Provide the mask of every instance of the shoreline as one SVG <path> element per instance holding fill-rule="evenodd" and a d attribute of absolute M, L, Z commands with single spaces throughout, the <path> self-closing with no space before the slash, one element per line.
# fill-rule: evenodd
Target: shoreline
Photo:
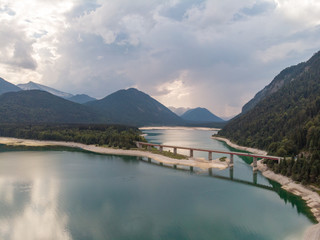
<path fill-rule="evenodd" d="M 12 146 L 28 146 L 32 147 L 51 146 L 60 146 L 67 147 L 76 148 L 84 150 L 95 153 L 113 155 L 132 156 L 139 157 L 143 157 L 150 158 L 160 163 L 175 166 L 181 166 L 194 167 L 199 168 L 203 170 L 207 170 L 211 168 L 214 168 L 222 170 L 228 168 L 228 161 L 222 162 L 217 159 L 210 161 L 199 158 L 176 159 L 153 153 L 147 151 L 135 150 L 130 150 L 116 149 L 104 147 L 93 145 L 88 145 L 80 143 L 73 142 L 53 141 L 40 140 L 24 139 L 13 138 L 7 137 L 0 137 L 0 144 Z"/>
<path fill-rule="evenodd" d="M 94 145 L 88 145 L 74 142 L 50 141 L 40 140 L 22 139 L 6 137 L 0 137 L 0 144 L 15 146 L 32 146 L 36 147 L 51 146 L 61 146 L 81 149 L 84 150 L 95 153 L 111 155 L 133 156 L 140 157 L 146 157 L 154 160 L 160 163 L 171 165 L 172 167 L 179 166 L 195 167 L 203 170 L 207 170 L 211 168 L 216 168 L 222 170 L 229 167 L 228 160 L 224 162 L 221 162 L 217 159 L 210 161 L 199 158 L 200 159 L 191 158 L 180 160 L 171 158 L 161 155 L 152 153 L 147 151 L 135 150 L 126 150 L 101 147 Z M 258 161 L 257 169 L 261 172 L 264 177 L 280 183 L 282 188 L 287 191 L 301 197 L 304 200 L 314 216 L 319 223 L 308 227 L 304 233 L 304 240 L 313 240 L 320 239 L 320 196 L 315 192 L 300 184 L 298 184 L 289 178 L 275 173 L 267 168 L 267 166 L 260 161 Z M 232 143 L 229 139 L 218 137 L 211 137 L 214 139 L 225 142 L 228 145 L 234 148 L 247 151 L 250 151 L 257 154 L 266 155 L 265 151 L 253 148 L 249 148 Z"/>
<path fill-rule="evenodd" d="M 254 148 L 247 147 L 241 146 L 231 142 L 229 139 L 221 137 L 212 136 L 211 138 L 214 139 L 225 142 L 228 145 L 236 149 L 237 149 L 250 152 L 255 154 L 262 155 L 267 155 L 267 153 L 266 151 Z"/>
<path fill-rule="evenodd" d="M 257 169 L 261 172 L 263 176 L 269 179 L 277 182 L 281 184 L 281 188 L 293 194 L 301 197 L 306 203 L 312 213 L 318 222 L 310 227 L 306 229 L 303 239 L 306 240 L 316 240 L 320 239 L 320 198 L 319 194 L 309 189 L 308 187 L 298 183 L 296 183 L 291 179 L 283 175 L 274 173 L 273 171 L 269 170 L 267 166 L 260 161 L 258 161 L 257 165 Z M 238 144 L 233 143 L 228 139 L 220 137 L 213 137 L 211 138 L 224 142 L 228 145 L 234 148 L 247 151 L 258 154 L 267 155 L 267 152 L 259 149 L 252 148 L 236 145 Z"/>

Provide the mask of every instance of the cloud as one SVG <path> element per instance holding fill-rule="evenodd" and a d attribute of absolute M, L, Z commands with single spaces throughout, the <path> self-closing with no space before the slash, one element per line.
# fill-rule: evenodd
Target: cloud
<path fill-rule="evenodd" d="M 254 0 L 245 1 L 228 0 L 224 1 L 192 0 L 146 0 L 131 1 L 127 0 L 95 1 L 78 0 L 58 1 L 20 1 L 16 0 L 0 5 L 0 21 L 10 23 L 10 28 L 3 28 L 0 41 L 6 43 L 6 35 L 11 39 L 20 39 L 17 44 L 5 44 L 0 47 L 6 55 L 0 56 L 0 70 L 6 78 L 15 82 L 24 81 L 27 76 L 41 83 L 73 93 L 86 93 L 99 98 L 119 89 L 135 86 L 153 96 L 167 105 L 190 107 L 207 107 L 218 115 L 224 116 L 233 115 L 240 111 L 243 104 L 272 80 L 274 76 L 286 67 L 306 60 L 319 49 L 319 23 L 320 6 L 316 1 Z M 169 94 L 176 91 L 191 93 L 189 94 Z M 16 35 L 12 37 L 12 29 L 18 29 Z M 16 56 L 11 49 L 17 48 Z"/>
<path fill-rule="evenodd" d="M 3 21 L 1 26 L 0 33 L 0 63 L 3 64 L 12 66 L 18 68 L 32 69 L 33 70 L 37 68 L 37 64 L 35 60 L 32 55 L 34 53 L 32 45 L 34 41 L 27 39 L 24 33 L 18 30 L 12 28 L 8 22 Z"/>

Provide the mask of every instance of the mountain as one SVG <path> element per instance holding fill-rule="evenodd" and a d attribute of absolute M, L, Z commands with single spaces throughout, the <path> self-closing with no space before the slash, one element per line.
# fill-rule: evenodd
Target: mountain
<path fill-rule="evenodd" d="M 305 67 L 305 63 L 300 63 L 300 64 L 293 66 L 287 68 L 282 71 L 274 78 L 272 82 L 263 89 L 256 94 L 253 99 L 252 99 L 247 103 L 243 106 L 242 111 L 241 113 L 245 113 L 252 109 L 253 108 L 261 101 L 267 97 L 278 91 L 280 89 L 286 84 L 291 81 L 297 76 L 303 73 Z"/>
<path fill-rule="evenodd" d="M 85 94 L 78 94 L 73 96 L 69 98 L 68 99 L 68 100 L 73 102 L 83 104 L 91 101 L 98 100 Z"/>
<path fill-rule="evenodd" d="M 127 90 L 120 90 L 100 100 L 92 101 L 85 104 L 98 110 L 110 118 L 113 123 L 125 124 L 130 125 L 138 126 L 153 125 L 176 125 L 184 123 L 179 117 L 163 105 L 148 95 L 134 88 L 131 88 Z"/>
<path fill-rule="evenodd" d="M 268 90 L 269 93 L 263 98 L 250 110 L 236 117 L 227 124 L 219 134 L 225 136 L 242 145 L 259 148 L 267 150 L 271 154 L 275 154 L 281 156 L 291 156 L 302 152 L 306 156 L 312 156 L 320 162 L 320 62 L 320 51 L 311 57 L 308 61 L 286 69 L 280 73 L 270 85 L 274 84 L 276 79 L 283 85 L 275 91 Z"/>
<path fill-rule="evenodd" d="M 192 108 L 187 108 L 181 107 L 177 108 L 173 107 L 168 107 L 172 112 L 179 116 L 183 115 L 184 113 L 191 109 Z"/>
<path fill-rule="evenodd" d="M 56 96 L 44 91 L 36 90 L 27 90 L 25 91 L 13 92 L 2 94 L 0 97 L 0 122 L 13 123 L 11 122 L 26 123 L 95 123 L 106 122 L 106 119 L 102 115 L 87 107 L 64 99 Z"/>
<path fill-rule="evenodd" d="M 198 108 L 191 109 L 186 112 L 182 115 L 181 116 L 182 119 L 187 121 L 190 122 L 204 123 L 213 122 L 224 122 L 224 120 L 218 117 L 212 113 L 207 109 L 198 107 Z"/>
<path fill-rule="evenodd" d="M 2 78 L 0 76 L 0 95 L 7 92 L 14 92 L 21 91 L 21 89 L 13 84 L 10 83 L 6 81 Z"/>
<path fill-rule="evenodd" d="M 31 81 L 25 84 L 18 84 L 17 86 L 23 90 L 40 90 L 45 91 L 57 96 L 68 99 L 69 97 L 70 99 L 73 95 L 69 93 L 67 93 L 57 90 L 53 88 L 51 88 Z"/>

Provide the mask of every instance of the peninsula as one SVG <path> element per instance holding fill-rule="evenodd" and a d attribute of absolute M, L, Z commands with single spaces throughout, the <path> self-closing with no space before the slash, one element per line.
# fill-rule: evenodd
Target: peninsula
<path fill-rule="evenodd" d="M 0 137 L 0 144 L 15 146 L 28 146 L 32 147 L 43 146 L 61 146 L 81 149 L 92 152 L 102 154 L 121 155 L 143 157 L 150 158 L 160 163 L 172 166 L 183 166 L 199 168 L 205 170 L 212 168 L 216 168 L 221 170 L 228 168 L 228 160 L 224 161 L 217 159 L 210 161 L 201 158 L 197 158 L 177 159 L 172 158 L 158 154 L 147 151 L 133 149 L 129 150 L 114 148 L 100 146 L 94 145 L 88 145 L 80 143 L 73 142 L 53 141 L 40 140 L 22 139 L 16 138 Z"/>

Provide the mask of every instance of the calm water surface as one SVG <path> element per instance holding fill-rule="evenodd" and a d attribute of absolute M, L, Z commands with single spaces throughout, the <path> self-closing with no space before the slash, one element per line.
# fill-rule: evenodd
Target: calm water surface
<path fill-rule="evenodd" d="M 140 239 L 245 239 L 276 239 L 301 239 L 304 230 L 312 224 L 312 219 L 302 200 L 281 190 L 278 184 L 270 182 L 259 174 L 254 175 L 248 163 L 251 159 L 243 159 L 236 157 L 233 171 L 228 170 L 207 172 L 176 170 L 141 161 L 135 157 L 126 157 L 102 155 L 80 152 L 58 151 L 10 151 L 2 146 L 0 152 L 0 239 L 58 239 Z M 193 130 L 145 130 L 149 142 L 229 150 L 226 146 L 217 141 L 210 139 L 212 132 Z M 205 154 L 197 157 L 207 157 Z"/>

